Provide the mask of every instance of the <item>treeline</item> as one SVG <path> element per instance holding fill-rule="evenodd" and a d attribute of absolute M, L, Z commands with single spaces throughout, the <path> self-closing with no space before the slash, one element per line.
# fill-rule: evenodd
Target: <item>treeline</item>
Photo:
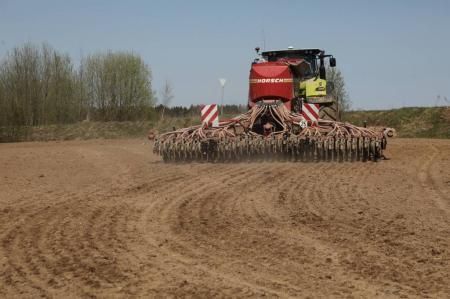
<path fill-rule="evenodd" d="M 8 130 L 8 134 L 13 134 L 22 127 L 71 123 L 84 120 L 109 121 L 117 121 L 134 120 L 146 118 L 150 108 L 155 105 L 155 98 L 151 84 L 151 70 L 138 55 L 128 52 L 114 52 L 100 53 L 83 58 L 78 67 L 75 67 L 71 57 L 56 50 L 46 44 L 39 46 L 28 43 L 9 52 L 0 62 L 0 128 Z"/>
<path fill-rule="evenodd" d="M 150 68 L 139 55 L 131 52 L 109 52 L 93 54 L 82 58 L 76 65 L 70 56 L 56 50 L 46 43 L 39 45 L 28 43 L 10 50 L 0 61 L 0 142 L 18 140 L 33 127 L 74 123 L 82 121 L 127 121 L 146 120 L 157 121 L 162 118 L 179 117 L 199 117 L 201 106 L 193 104 L 189 107 L 156 105 L 157 99 L 152 87 L 152 76 Z M 222 112 L 229 116 L 247 111 L 246 105 L 225 105 Z M 162 97 L 172 97 L 170 93 Z M 163 98 L 161 103 L 165 103 Z"/>
<path fill-rule="evenodd" d="M 163 108 L 165 107 L 161 104 L 154 107 L 155 115 L 158 119 L 162 115 L 162 111 L 165 110 L 164 114 L 166 118 L 167 117 L 196 117 L 196 116 L 200 117 L 200 112 L 202 108 L 202 105 L 191 105 L 188 107 L 181 106 L 167 107 Z M 223 114 L 227 116 L 234 116 L 243 113 L 247 111 L 247 105 L 223 105 Z M 221 110 L 219 106 L 219 111 Z"/>

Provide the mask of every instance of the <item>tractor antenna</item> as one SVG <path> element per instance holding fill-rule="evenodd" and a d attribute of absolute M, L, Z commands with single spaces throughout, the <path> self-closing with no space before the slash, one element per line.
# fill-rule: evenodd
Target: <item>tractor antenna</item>
<path fill-rule="evenodd" d="M 266 39 L 264 27 L 262 29 L 263 47 L 263 51 L 267 50 L 266 49 Z"/>

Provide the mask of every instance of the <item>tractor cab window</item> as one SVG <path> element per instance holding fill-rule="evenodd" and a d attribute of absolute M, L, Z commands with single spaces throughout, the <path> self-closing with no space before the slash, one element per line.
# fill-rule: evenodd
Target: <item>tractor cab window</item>
<path fill-rule="evenodd" d="M 304 61 L 300 66 L 295 68 L 299 69 L 296 72 L 298 77 L 301 77 L 308 78 L 316 76 L 318 73 L 318 65 L 317 60 L 315 57 L 311 57 L 307 56 L 309 57 L 301 57 Z"/>
<path fill-rule="evenodd" d="M 265 55 L 261 57 L 265 60 L 263 61 L 273 62 L 286 60 L 292 62 L 297 61 L 301 59 L 305 60 L 310 66 L 310 70 L 303 71 L 304 77 L 312 77 L 318 75 L 319 71 L 318 60 L 317 56 L 313 54 L 304 54 L 296 52 L 284 52 L 280 53 L 274 52 L 270 52 Z"/>
<path fill-rule="evenodd" d="M 310 65 L 310 72 L 306 74 L 308 78 L 316 75 L 318 73 L 318 69 L 317 60 L 315 57 L 304 57 L 304 58 Z"/>

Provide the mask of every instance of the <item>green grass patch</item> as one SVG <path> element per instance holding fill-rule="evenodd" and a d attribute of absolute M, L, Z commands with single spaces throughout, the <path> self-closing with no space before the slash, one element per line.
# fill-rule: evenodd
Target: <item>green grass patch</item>
<path fill-rule="evenodd" d="M 156 121 L 118 122 L 84 122 L 62 125 L 52 125 L 36 127 L 0 128 L 0 142 L 29 141 L 72 140 L 97 139 L 132 138 L 145 137 L 151 129 L 160 132 L 165 132 L 170 131 L 174 128 L 181 128 L 199 124 L 200 120 L 199 117 L 166 117 L 165 119 Z M 368 126 L 382 126 L 395 128 L 399 137 L 444 138 L 450 138 L 450 107 L 434 107 L 430 108 L 418 107 L 405 108 L 389 110 L 367 111 L 354 111 L 346 112 L 343 116 L 343 120 L 362 127 L 366 120 Z M 235 115 L 225 115 L 220 119 L 229 119 Z"/>
<path fill-rule="evenodd" d="M 366 121 L 368 126 L 383 126 L 395 128 L 399 137 L 443 138 L 450 138 L 450 107 L 409 107 L 400 109 L 371 111 L 354 111 L 346 112 L 343 116 L 343 120 L 354 124 L 360 126 Z"/>

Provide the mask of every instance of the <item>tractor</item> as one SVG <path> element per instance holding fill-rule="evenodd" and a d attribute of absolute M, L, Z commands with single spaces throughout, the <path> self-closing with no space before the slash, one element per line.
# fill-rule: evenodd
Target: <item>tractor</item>
<path fill-rule="evenodd" d="M 158 135 L 155 139 L 154 152 L 162 156 L 165 162 L 184 161 L 198 161 L 215 162 L 259 160 L 321 161 L 377 161 L 383 157 L 382 151 L 386 148 L 387 141 L 385 132 L 339 122 L 339 112 L 337 100 L 333 96 L 333 84 L 326 79 L 326 59 L 330 67 L 336 67 L 336 59 L 319 49 L 290 49 L 283 50 L 259 52 L 260 48 L 255 48 L 257 56 L 251 63 L 249 82 L 248 111 L 231 119 L 223 120 L 215 125 L 209 122 L 205 122 L 199 125 L 180 129 Z"/>
<path fill-rule="evenodd" d="M 258 46 L 255 50 L 258 56 L 253 62 L 251 66 L 249 81 L 249 100 L 248 104 L 249 110 L 258 103 L 270 103 L 276 101 L 280 101 L 285 105 L 287 109 L 295 113 L 301 113 L 309 120 L 317 120 L 317 118 L 334 121 L 339 120 L 339 115 L 337 99 L 333 98 L 332 93 L 334 87 L 332 82 L 327 83 L 326 76 L 326 72 L 325 59 L 329 58 L 329 66 L 333 68 L 336 66 L 336 59 L 331 55 L 327 55 L 324 50 L 316 49 L 294 49 L 290 47 L 286 50 L 267 51 L 260 53 L 260 49 Z M 309 113 L 308 108 L 316 106 L 319 110 L 318 117 Z"/>

